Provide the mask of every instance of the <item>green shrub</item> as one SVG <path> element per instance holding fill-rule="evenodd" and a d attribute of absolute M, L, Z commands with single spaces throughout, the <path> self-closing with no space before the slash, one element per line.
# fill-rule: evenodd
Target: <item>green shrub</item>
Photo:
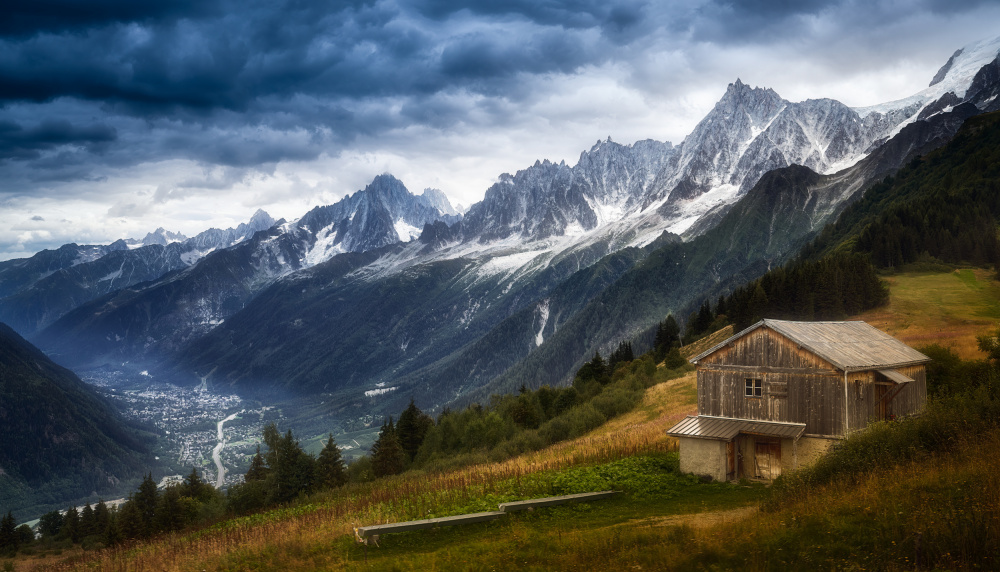
<path fill-rule="evenodd" d="M 642 392 L 618 386 L 609 388 L 593 399 L 591 403 L 605 418 L 612 418 L 628 411 L 632 410 L 642 397 Z"/>
<path fill-rule="evenodd" d="M 987 384 L 957 394 L 930 400 L 924 412 L 918 416 L 871 424 L 865 429 L 851 435 L 811 467 L 779 477 L 772 488 L 772 497 L 767 506 L 775 510 L 786 501 L 808 493 L 809 489 L 817 485 L 840 481 L 856 482 L 874 470 L 892 467 L 907 461 L 950 451 L 963 441 L 973 439 L 1000 424 L 1000 395 Z"/>

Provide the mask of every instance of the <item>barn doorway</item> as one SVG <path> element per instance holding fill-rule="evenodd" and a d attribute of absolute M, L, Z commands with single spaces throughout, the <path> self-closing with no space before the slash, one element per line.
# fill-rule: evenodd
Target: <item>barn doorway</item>
<path fill-rule="evenodd" d="M 740 434 L 731 442 L 727 444 L 727 477 L 739 479 L 773 480 L 781 475 L 781 443 L 779 438 L 744 434 Z"/>
<path fill-rule="evenodd" d="M 754 463 L 755 477 L 759 479 L 772 480 L 781 475 L 781 451 L 780 440 L 776 439 L 756 437 L 754 445 Z"/>

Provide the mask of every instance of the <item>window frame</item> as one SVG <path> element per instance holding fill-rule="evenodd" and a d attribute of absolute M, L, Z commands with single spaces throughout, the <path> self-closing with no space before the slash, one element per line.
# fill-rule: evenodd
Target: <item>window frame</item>
<path fill-rule="evenodd" d="M 760 378 L 745 378 L 744 395 L 746 397 L 759 399 L 763 397 L 763 380 Z"/>

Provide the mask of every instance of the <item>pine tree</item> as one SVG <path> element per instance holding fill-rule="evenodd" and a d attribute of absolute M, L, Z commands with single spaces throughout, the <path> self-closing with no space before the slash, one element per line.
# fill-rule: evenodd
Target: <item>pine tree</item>
<path fill-rule="evenodd" d="M 144 526 L 142 513 L 136 500 L 136 495 L 132 494 L 127 501 L 119 507 L 115 521 L 116 526 L 114 527 L 116 536 L 120 539 L 137 539 L 146 535 L 146 530 Z"/>
<path fill-rule="evenodd" d="M 174 485 L 166 488 L 160 496 L 156 516 L 156 527 L 158 531 L 168 532 L 175 531 L 182 529 L 186 523 L 186 513 L 181 496 L 180 487 Z"/>
<path fill-rule="evenodd" d="M 264 481 L 268 474 L 269 470 L 261 453 L 259 444 L 256 449 L 256 453 L 251 460 L 250 466 L 244 477 L 244 482 Z"/>
<path fill-rule="evenodd" d="M 715 310 L 715 316 L 717 319 L 720 315 L 728 317 L 728 308 L 727 308 L 725 296 L 720 295 L 717 302 Z"/>
<path fill-rule="evenodd" d="M 159 500 L 159 493 L 155 482 L 150 472 L 144 478 L 133 498 L 134 503 L 139 515 L 141 526 L 140 537 L 146 538 L 153 535 L 156 531 L 156 523 L 155 518 Z"/>
<path fill-rule="evenodd" d="M 197 469 L 193 467 L 191 471 L 185 478 L 181 487 L 180 493 L 183 496 L 198 500 L 205 500 L 205 496 L 210 492 L 210 487 L 203 481 L 198 473 Z"/>
<path fill-rule="evenodd" d="M 405 462 L 405 454 L 403 450 L 391 418 L 382 427 L 378 438 L 372 447 L 371 452 L 373 471 L 376 477 L 398 474 L 403 471 Z"/>
<path fill-rule="evenodd" d="M 59 533 L 62 527 L 63 519 L 59 511 L 55 510 L 44 514 L 40 517 L 38 528 L 43 538 L 48 539 L 54 539 Z"/>
<path fill-rule="evenodd" d="M 340 451 L 331 433 L 328 438 L 316 461 L 316 473 L 314 481 L 320 488 L 335 488 L 343 485 L 347 482 L 346 468 Z"/>
<path fill-rule="evenodd" d="M 269 504 L 287 502 L 301 493 L 308 493 L 311 488 L 314 471 L 314 459 L 303 451 L 290 429 L 282 437 L 278 431 L 276 425 L 272 423 L 265 427 L 263 437 L 269 449 L 264 458 L 269 468 L 269 473 L 266 481 L 268 485 L 268 496 L 267 500 Z"/>
<path fill-rule="evenodd" d="M 577 378 L 582 382 L 595 380 L 602 384 L 606 384 L 610 382 L 610 373 L 604 358 L 600 355 L 599 351 L 596 351 L 591 361 L 586 363 L 577 373 Z"/>
<path fill-rule="evenodd" d="M 96 522 L 94 512 L 89 502 L 87 502 L 81 511 L 80 516 L 80 537 L 84 538 L 96 533 Z"/>
<path fill-rule="evenodd" d="M 655 357 L 657 362 L 662 361 L 666 356 L 672 347 L 679 345 L 680 341 L 679 337 L 680 329 L 672 314 L 668 314 L 665 320 L 659 323 L 654 340 L 654 345 Z"/>
<path fill-rule="evenodd" d="M 670 349 L 664 360 L 664 366 L 669 369 L 676 369 L 688 363 L 687 359 L 682 356 L 678 347 L 675 346 Z"/>
<path fill-rule="evenodd" d="M 607 370 L 612 374 L 615 368 L 618 363 L 630 362 L 634 360 L 634 355 L 630 341 L 622 341 L 614 352 L 609 357 Z"/>
<path fill-rule="evenodd" d="M 103 532 L 102 539 L 105 546 L 109 547 L 117 545 L 122 539 L 122 535 L 119 528 L 120 516 L 120 508 L 114 512 L 108 512 L 109 518 L 106 526 Z"/>
<path fill-rule="evenodd" d="M 0 519 L 0 554 L 7 554 L 12 555 L 17 552 L 19 541 L 16 529 L 16 521 L 11 511 L 8 511 L 7 515 Z"/>
<path fill-rule="evenodd" d="M 709 300 L 705 300 L 698 311 L 695 327 L 695 335 L 698 336 L 707 333 L 710 328 L 714 318 Z"/>
<path fill-rule="evenodd" d="M 61 530 L 61 535 L 65 538 L 69 538 L 73 543 L 77 543 L 81 540 L 80 529 L 80 519 L 78 510 L 74 507 L 70 507 L 63 515 L 63 524 Z"/>
<path fill-rule="evenodd" d="M 34 542 L 35 536 L 33 531 L 30 526 L 26 524 L 22 524 L 16 528 L 16 532 L 19 548 L 23 548 L 28 546 Z"/>
<path fill-rule="evenodd" d="M 765 317 L 768 308 L 769 298 L 759 280 L 754 287 L 748 306 L 749 309 L 750 321 L 745 327 L 758 322 Z"/>
<path fill-rule="evenodd" d="M 419 409 L 411 398 L 409 405 L 400 416 L 396 429 L 401 446 L 406 454 L 409 461 L 413 460 L 428 431 L 433 425 L 433 420 Z M 528 393 L 525 388 L 522 394 Z"/>
<path fill-rule="evenodd" d="M 104 540 L 107 536 L 108 529 L 111 525 L 111 514 L 107 506 L 103 500 L 100 500 L 94 508 L 94 515 L 95 529 L 94 533 Z"/>

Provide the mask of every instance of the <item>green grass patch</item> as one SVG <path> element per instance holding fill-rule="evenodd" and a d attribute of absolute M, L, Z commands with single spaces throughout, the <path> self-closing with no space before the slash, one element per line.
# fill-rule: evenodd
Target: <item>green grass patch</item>
<path fill-rule="evenodd" d="M 964 359 L 980 358 L 983 354 L 977 348 L 976 337 L 992 327 L 1000 317 L 1000 286 L 992 271 L 976 268 L 953 268 L 947 272 L 904 272 L 887 277 L 890 287 L 890 300 L 888 306 L 860 314 L 857 318 L 876 326 L 912 346 L 917 347 L 935 343 L 952 348 Z"/>
<path fill-rule="evenodd" d="M 575 543 L 574 538 L 597 535 L 605 549 L 612 550 L 624 527 L 668 516 L 710 510 L 726 510 L 755 503 L 765 494 L 763 485 L 745 486 L 726 483 L 702 483 L 696 478 L 679 473 L 676 453 L 632 457 L 597 465 L 531 475 L 529 488 L 545 492 L 542 496 L 612 489 L 622 491 L 620 495 L 605 500 L 578 503 L 514 513 L 493 522 L 387 535 L 380 539 L 378 548 L 369 548 L 365 565 L 365 548 L 348 539 L 341 540 L 335 551 L 347 555 L 344 565 L 383 570 L 444 569 L 561 569 L 565 563 L 555 547 L 562 543 Z M 496 505 L 474 503 L 461 508 L 480 510 L 496 510 Z M 517 500 L 500 495 L 489 501 Z"/>

